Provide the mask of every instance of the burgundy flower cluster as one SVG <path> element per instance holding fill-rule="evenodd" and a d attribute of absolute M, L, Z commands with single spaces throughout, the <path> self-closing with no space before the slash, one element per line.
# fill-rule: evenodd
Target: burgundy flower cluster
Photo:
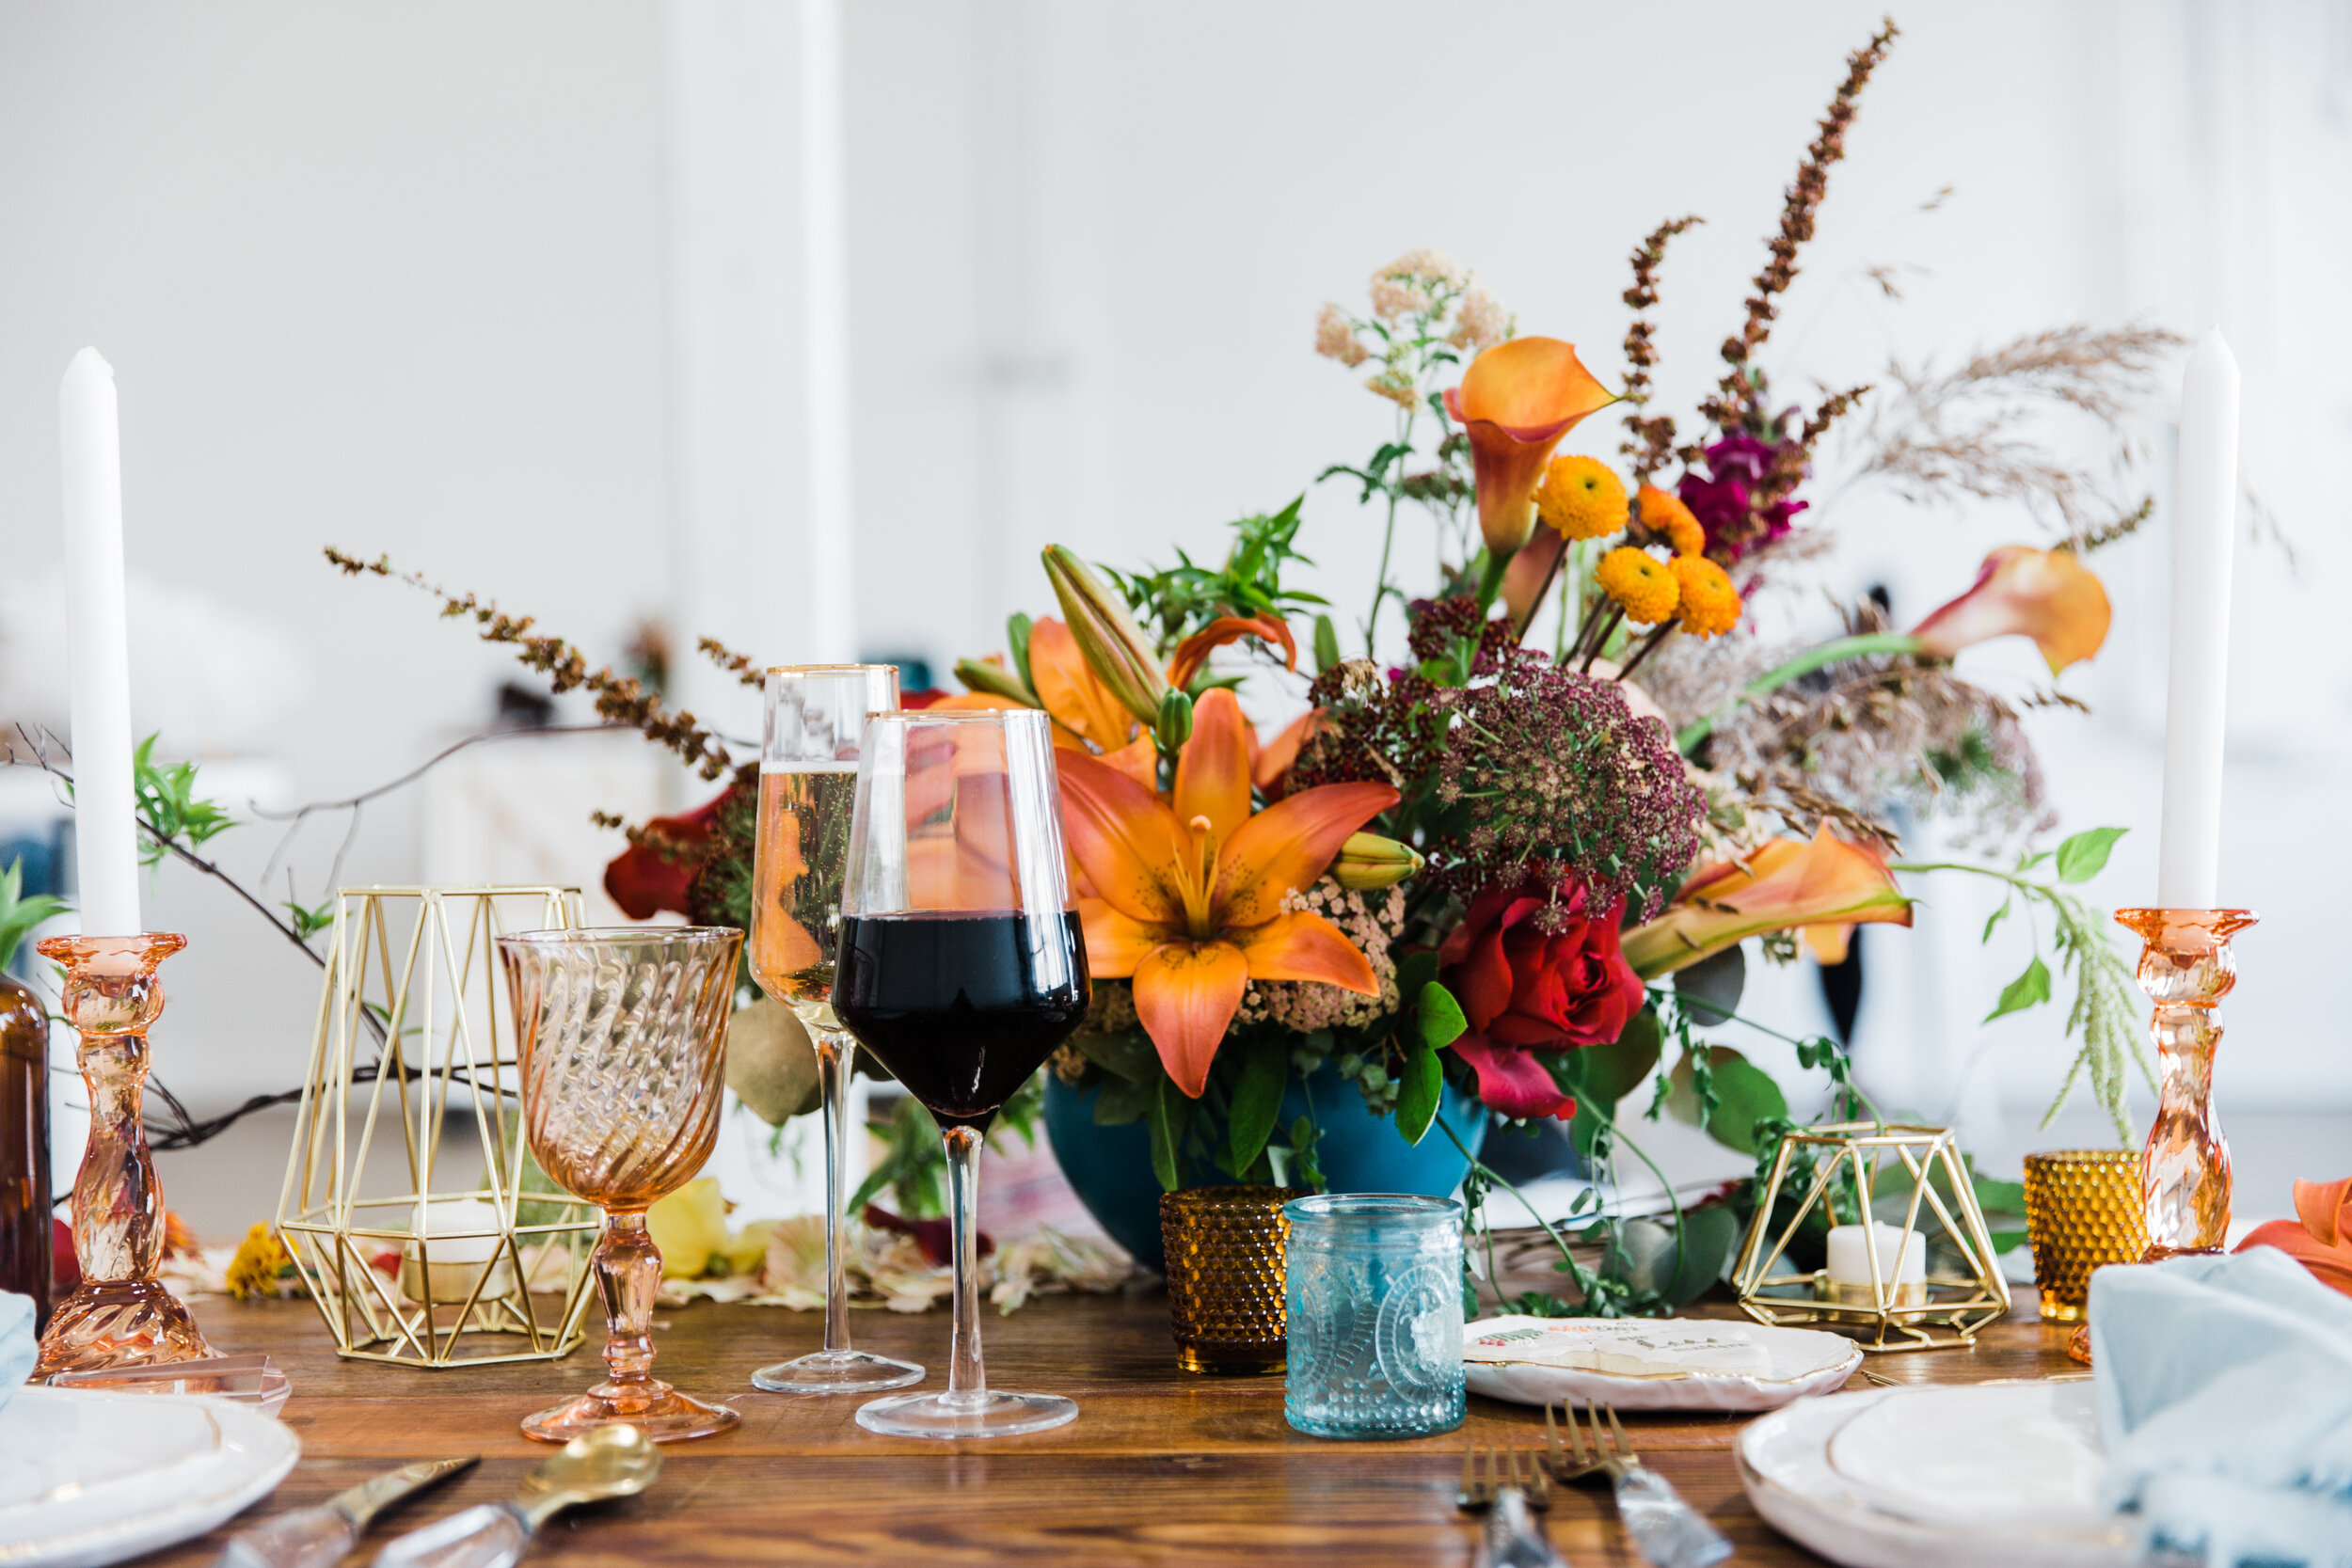
<path fill-rule="evenodd" d="M 1678 484 L 1678 495 L 1701 524 L 1706 535 L 1708 555 L 1726 566 L 1736 562 L 1746 550 L 1777 540 L 1792 531 L 1794 515 L 1807 508 L 1808 502 L 1788 499 L 1781 475 L 1804 469 L 1804 455 L 1797 443 L 1785 439 L 1768 441 L 1744 431 L 1736 431 L 1704 449 L 1709 477 L 1687 470 Z"/>
<path fill-rule="evenodd" d="M 1707 807 L 1659 720 L 1634 715 L 1617 685 L 1555 666 L 1540 655 L 1516 648 L 1502 657 L 1484 660 L 1470 687 L 1436 690 L 1429 707 L 1445 724 L 1446 742 L 1438 761 L 1434 797 L 1446 809 L 1425 846 L 1435 883 L 1470 898 L 1491 888 L 1531 885 L 1553 889 L 1549 909 L 1534 917 L 1548 928 L 1566 919 L 1570 903 L 1626 904 L 1648 919 L 1698 851 L 1697 826 Z"/>

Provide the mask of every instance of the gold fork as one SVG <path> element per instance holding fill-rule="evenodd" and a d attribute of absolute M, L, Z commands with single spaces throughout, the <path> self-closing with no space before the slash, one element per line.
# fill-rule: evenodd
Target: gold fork
<path fill-rule="evenodd" d="M 1529 1507 L 1540 1511 L 1548 1509 L 1551 1501 L 1550 1481 L 1537 1457 L 1530 1453 L 1522 1472 L 1519 1450 L 1514 1443 L 1500 1450 L 1490 1446 L 1484 1450 L 1484 1463 L 1480 1464 L 1480 1450 L 1474 1443 L 1466 1447 L 1460 1481 L 1457 1491 L 1457 1505 L 1463 1512 L 1481 1513 L 1491 1507 L 1505 1489 L 1516 1489 L 1523 1495 Z"/>
<path fill-rule="evenodd" d="M 1546 1408 L 1549 1458 L 1555 1479 L 1567 1482 L 1604 1475 L 1612 1481 L 1621 1520 L 1643 1558 L 1656 1568 L 1705 1568 L 1730 1555 L 1732 1544 L 1694 1512 L 1664 1478 L 1644 1465 L 1613 1407 L 1588 1402 L 1584 1419 L 1590 1430 L 1590 1448 L 1571 1404 L 1561 1405 L 1574 1463 L 1563 1453 L 1549 1406 Z"/>

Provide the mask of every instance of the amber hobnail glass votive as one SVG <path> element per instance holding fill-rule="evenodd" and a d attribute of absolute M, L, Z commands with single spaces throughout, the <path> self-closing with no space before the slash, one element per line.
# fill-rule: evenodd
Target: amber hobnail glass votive
<path fill-rule="evenodd" d="M 2085 1320 L 2090 1274 L 2101 1265 L 2138 1262 L 2147 1249 L 2138 1151 L 2122 1149 L 2045 1151 L 2026 1156 L 2024 1186 L 2042 1320 L 2073 1324 Z"/>
<path fill-rule="evenodd" d="M 1160 1204 L 1172 1329 L 1183 1370 L 1236 1375 L 1280 1373 L 1286 1365 L 1285 1260 L 1288 1227 L 1282 1205 L 1306 1195 L 1303 1190 L 1260 1186 L 1234 1186 L 1164 1193 Z"/>

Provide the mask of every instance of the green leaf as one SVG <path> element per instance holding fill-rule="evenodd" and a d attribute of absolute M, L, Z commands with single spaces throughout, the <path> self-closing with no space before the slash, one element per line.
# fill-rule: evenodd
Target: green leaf
<path fill-rule="evenodd" d="M 1742 946 L 1736 943 L 1673 974 L 1673 984 L 1693 1025 L 1710 1027 L 1730 1021 L 1735 1015 L 1743 990 L 1745 968 Z"/>
<path fill-rule="evenodd" d="M 1314 619 L 1312 648 L 1317 674 L 1325 673 L 1341 662 L 1341 655 L 1335 625 L 1328 614 L 1317 614 Z"/>
<path fill-rule="evenodd" d="M 1753 1155 L 1759 1146 L 1755 1132 L 1758 1122 L 1788 1118 L 1788 1107 L 1781 1089 L 1769 1074 L 1747 1060 L 1741 1053 L 1726 1046 L 1704 1047 L 1716 1103 L 1702 1118 L 1703 1100 L 1694 1084 L 1697 1050 L 1684 1054 L 1674 1070 L 1667 1109 L 1690 1125 L 1701 1125 L 1718 1142 L 1737 1151 Z"/>
<path fill-rule="evenodd" d="M 2011 911 L 2013 897 L 2005 897 L 2003 903 L 1987 921 L 1979 942 L 1988 942 L 1995 928 Z"/>
<path fill-rule="evenodd" d="M 1112 1034 L 1083 1032 L 1072 1037 L 1071 1042 L 1090 1061 L 1119 1078 L 1138 1083 L 1153 1083 L 1162 1075 L 1155 1049 L 1140 1029 Z"/>
<path fill-rule="evenodd" d="M 2056 872 L 2060 880 L 2069 883 L 2080 883 L 2096 876 L 2106 865 L 2113 846 L 2129 830 L 2118 827 L 2099 827 L 2072 835 L 2060 844 L 2056 852 Z"/>
<path fill-rule="evenodd" d="M 1423 950 L 1405 954 L 1397 959 L 1397 978 L 1400 996 L 1418 996 L 1424 986 L 1437 979 L 1440 966 L 1438 955 L 1435 950 Z"/>
<path fill-rule="evenodd" d="M 1009 654 L 1024 686 L 1034 691 L 1035 684 L 1031 673 L 1029 653 L 1031 636 L 1034 625 L 1032 618 L 1025 612 L 1017 612 L 1009 618 L 1007 628 Z"/>
<path fill-rule="evenodd" d="M 1228 1116 L 1228 1164 L 1237 1176 L 1247 1172 L 1256 1162 L 1279 1123 L 1281 1101 L 1287 1078 L 1287 1052 L 1277 1045 L 1246 1053 Z"/>
<path fill-rule="evenodd" d="M 1150 1111 L 1156 1099 L 1156 1085 L 1147 1082 L 1134 1082 L 1120 1078 L 1111 1078 L 1103 1085 L 1093 1108 L 1092 1120 L 1095 1125 L 1106 1127 L 1127 1125 L 1142 1119 Z"/>
<path fill-rule="evenodd" d="M 1396 1128 L 1409 1145 L 1418 1145 L 1426 1134 L 1437 1117 L 1443 1083 L 1443 1070 L 1436 1049 L 1425 1041 L 1416 1050 L 1409 1051 L 1401 1080 L 1395 1113 Z"/>
<path fill-rule="evenodd" d="M 1423 985 L 1419 993 L 1417 1013 L 1421 1038 L 1432 1049 L 1442 1049 L 1469 1031 L 1468 1021 L 1455 998 L 1441 983 L 1432 980 Z"/>
<path fill-rule="evenodd" d="M 1149 1117 L 1153 1171 L 1164 1191 L 1175 1191 L 1182 1185 L 1177 1158 L 1192 1115 L 1192 1106 L 1172 1081 L 1164 1077 L 1159 1082 Z"/>
<path fill-rule="evenodd" d="M 1655 1008 L 1647 1007 L 1631 1019 L 1614 1043 L 1548 1054 L 1542 1059 L 1561 1089 L 1576 1098 L 1577 1109 L 1570 1129 L 1570 1142 L 1580 1154 L 1591 1158 L 1616 1115 L 1616 1107 L 1656 1068 L 1662 1052 L 1662 1032 Z"/>
<path fill-rule="evenodd" d="M 2050 1000 L 2052 993 L 2051 974 L 2038 954 L 2033 957 L 2025 972 L 2003 990 L 1995 1007 L 1983 1022 L 1987 1022 Z"/>
<path fill-rule="evenodd" d="M 64 900 L 48 895 L 21 896 L 23 863 L 21 856 L 0 878 L 0 969 L 6 969 L 24 937 L 42 923 L 70 908 Z"/>

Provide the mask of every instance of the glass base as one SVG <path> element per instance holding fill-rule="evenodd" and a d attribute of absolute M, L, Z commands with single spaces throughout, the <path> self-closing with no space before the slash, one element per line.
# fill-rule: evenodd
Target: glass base
<path fill-rule="evenodd" d="M 39 1384 L 58 1373 L 139 1367 L 211 1357 L 215 1354 L 185 1307 L 158 1281 L 151 1279 L 85 1283 L 56 1307 L 40 1342 L 39 1357 L 29 1380 Z"/>
<path fill-rule="evenodd" d="M 751 1380 L 755 1387 L 765 1391 L 792 1394 L 830 1394 L 882 1391 L 920 1383 L 927 1374 L 924 1367 L 858 1351 L 817 1352 L 755 1370 Z"/>
<path fill-rule="evenodd" d="M 885 1435 L 943 1439 L 999 1437 L 1042 1431 L 1073 1421 L 1079 1412 L 1073 1401 L 1057 1396 L 1010 1393 L 991 1390 L 977 1395 L 956 1396 L 944 1393 L 907 1395 L 873 1402 L 858 1409 L 856 1419 L 861 1428 Z"/>
<path fill-rule="evenodd" d="M 559 1445 L 599 1428 L 622 1423 L 634 1426 L 658 1444 L 716 1434 L 736 1427 L 741 1418 L 733 1409 L 705 1403 L 680 1393 L 665 1383 L 651 1381 L 625 1386 L 609 1383 L 522 1420 L 521 1430 L 528 1437 Z"/>

